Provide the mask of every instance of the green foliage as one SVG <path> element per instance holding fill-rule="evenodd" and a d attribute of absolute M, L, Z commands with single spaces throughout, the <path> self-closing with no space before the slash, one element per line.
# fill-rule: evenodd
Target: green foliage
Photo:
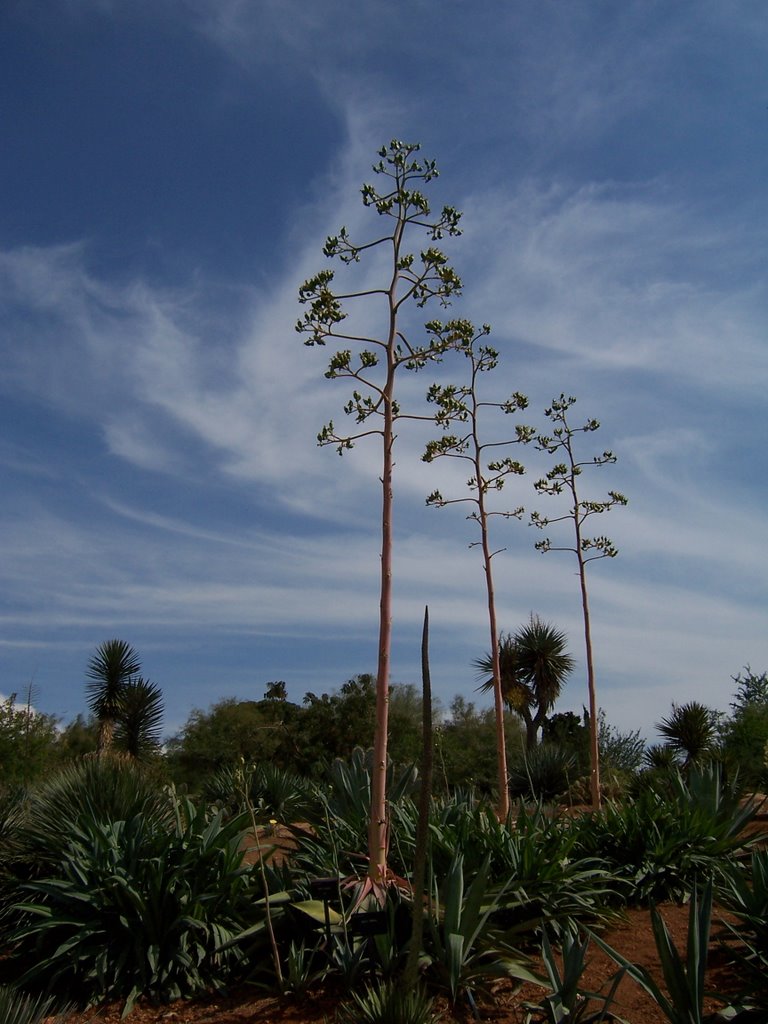
<path fill-rule="evenodd" d="M 98 750 L 106 749 L 111 745 L 114 726 L 121 712 L 125 686 L 140 670 L 141 664 L 137 651 L 125 641 L 116 638 L 101 643 L 89 661 L 86 673 L 86 693 L 90 710 L 99 723 Z"/>
<path fill-rule="evenodd" d="M 127 681 L 123 688 L 115 733 L 115 746 L 137 760 L 148 760 L 159 753 L 161 745 L 161 733 L 164 704 L 161 690 L 157 685 L 141 677 Z"/>
<path fill-rule="evenodd" d="M 294 762 L 295 737 L 292 726 L 301 710 L 298 706 L 285 701 L 266 699 L 262 701 L 239 701 L 234 698 L 228 698 L 214 704 L 207 712 L 200 709 L 193 709 L 181 732 L 170 740 L 167 746 L 168 765 L 174 779 L 195 788 L 199 787 L 202 780 L 224 768 L 233 769 L 242 763 L 248 764 L 272 763 L 282 767 L 291 767 Z"/>
<path fill-rule="evenodd" d="M 645 742 L 641 736 L 639 730 L 621 731 L 607 723 L 604 712 L 599 713 L 598 730 L 598 738 L 601 766 L 606 770 L 612 770 L 630 775 L 636 774 L 641 769 L 645 747 Z"/>
<path fill-rule="evenodd" d="M 705 990 L 705 978 L 711 919 L 713 889 L 711 879 L 705 886 L 700 901 L 695 886 L 690 905 L 687 947 L 684 958 L 678 951 L 661 916 L 655 907 L 651 908 L 652 927 L 666 992 L 645 967 L 633 964 L 597 938 L 598 943 L 617 963 L 624 967 L 628 976 L 638 983 L 660 1008 L 670 1024 L 705 1024 L 703 1005 Z"/>
<path fill-rule="evenodd" d="M 64 1024 L 69 1011 L 65 1008 L 57 1009 L 55 1001 L 49 997 L 27 995 L 13 988 L 0 985 L 0 1020 L 5 1024 Z"/>
<path fill-rule="evenodd" d="M 435 788 L 443 787 L 446 791 L 458 787 L 472 787 L 482 794 L 487 795 L 491 794 L 496 784 L 496 734 L 493 708 L 480 709 L 460 695 L 451 702 L 448 716 L 435 727 Z M 506 740 L 508 761 L 514 756 L 523 743 L 518 720 L 514 718 L 506 722 Z"/>
<path fill-rule="evenodd" d="M 323 969 L 318 967 L 319 957 L 317 948 L 308 948 L 304 942 L 296 942 L 291 940 L 287 951 L 282 990 L 284 994 L 289 994 L 300 997 L 306 995 L 312 987 L 322 981 L 326 973 Z"/>
<path fill-rule="evenodd" d="M 294 830 L 298 841 L 296 859 L 305 869 L 325 874 L 341 871 L 351 874 L 358 873 L 366 849 L 371 802 L 372 774 L 371 754 L 357 747 L 348 760 L 338 758 L 326 767 L 324 780 L 320 780 L 315 790 L 315 799 L 307 808 L 307 820 L 312 826 L 311 834 L 302 829 Z M 387 773 L 387 788 L 392 804 L 402 816 L 404 803 L 412 823 L 415 815 L 412 801 L 407 799 L 415 788 L 418 773 L 413 765 L 401 770 L 390 763 Z M 415 839 L 411 833 L 406 846 L 406 858 L 412 853 Z M 401 854 L 399 867 L 404 868 L 402 836 L 397 841 Z"/>
<path fill-rule="evenodd" d="M 75 718 L 65 725 L 59 734 L 56 747 L 57 758 L 58 764 L 64 764 L 95 752 L 97 747 L 98 737 L 98 725 L 92 717 L 87 719 L 79 713 Z"/>
<path fill-rule="evenodd" d="M 124 758 L 87 759 L 62 768 L 29 794 L 17 824 L 15 840 L 18 848 L 18 869 L 26 875 L 56 865 L 67 850 L 71 837 L 71 830 L 85 821 L 93 820 L 103 823 L 129 819 L 141 814 L 160 826 L 171 821 L 173 804 L 170 796 L 145 772 Z"/>
<path fill-rule="evenodd" d="M 546 801 L 554 800 L 566 793 L 574 779 L 578 776 L 576 756 L 567 749 L 552 743 L 542 743 L 511 760 L 509 766 L 509 787 L 511 795 L 528 799 Z"/>
<path fill-rule="evenodd" d="M 586 955 L 589 945 L 589 937 L 580 938 L 576 932 L 570 929 L 564 931 L 561 939 L 562 971 L 555 955 L 546 928 L 542 933 L 542 959 L 551 991 L 537 1004 L 525 1004 L 529 1011 L 526 1017 L 526 1024 L 595 1024 L 605 1021 L 621 1020 L 608 1012 L 624 973 L 623 969 L 615 976 L 609 993 L 605 996 L 582 989 L 580 982 L 586 966 Z M 591 1010 L 591 1002 L 600 1002 L 604 1005 L 598 1010 Z"/>
<path fill-rule="evenodd" d="M 404 988 L 401 982 L 393 981 L 386 981 L 369 985 L 362 993 L 352 992 L 349 1001 L 340 1005 L 335 1016 L 336 1024 L 437 1024 L 443 1016 L 434 1010 L 433 1001 L 422 986 L 409 990 Z"/>
<path fill-rule="evenodd" d="M 20 858 L 19 828 L 23 813 L 25 794 L 23 789 L 19 787 L 14 789 L 0 790 L 0 922 L 6 911 L 8 903 L 15 897 L 16 884 L 18 880 L 14 869 Z"/>
<path fill-rule="evenodd" d="M 251 808 L 257 822 L 264 824 L 273 820 L 285 824 L 306 820 L 316 800 L 312 784 L 302 777 L 271 763 L 261 765 L 239 766 L 222 768 L 206 780 L 203 791 L 206 798 L 224 807 L 231 813 Z"/>
<path fill-rule="evenodd" d="M 491 861 L 487 858 L 465 891 L 464 859 L 460 853 L 453 858 L 445 878 L 439 887 L 435 884 L 426 955 L 429 962 L 428 975 L 437 985 L 445 990 L 454 1005 L 460 996 L 486 990 L 491 980 L 503 977 L 532 981 L 536 979 L 524 955 L 510 944 L 508 937 L 493 921 L 493 915 L 501 903 L 503 890 L 492 893 L 487 885 Z"/>
<path fill-rule="evenodd" d="M 56 759 L 57 723 L 55 717 L 37 712 L 29 701 L 23 705 L 17 704 L 17 694 L 13 694 L 0 702 L 0 787 L 7 789 L 20 785 L 27 785 L 40 777 Z"/>
<path fill-rule="evenodd" d="M 679 772 L 665 775 L 663 787 L 643 789 L 636 798 L 608 804 L 600 814 L 588 815 L 573 824 L 579 833 L 579 847 L 583 854 L 600 855 L 605 858 L 616 877 L 629 883 L 632 898 L 638 902 L 687 898 L 696 879 L 714 878 L 725 868 L 728 858 L 755 840 L 745 835 L 745 828 L 755 818 L 756 804 L 740 804 L 738 786 L 723 782 L 722 770 L 717 764 L 700 767 L 693 766 L 685 777 Z"/>
<path fill-rule="evenodd" d="M 248 822 L 245 815 L 225 822 L 220 812 L 212 816 L 203 807 L 196 809 L 189 800 L 177 800 L 170 829 L 142 812 L 123 820 L 104 821 L 95 815 L 85 815 L 70 828 L 69 840 L 54 874 L 22 884 L 15 910 L 20 920 L 8 937 L 14 960 L 25 969 L 19 984 L 41 983 L 53 991 L 76 992 L 85 1004 L 112 998 L 124 998 L 126 1014 L 140 994 L 166 1002 L 223 983 L 241 956 L 236 945 L 221 953 L 218 948 L 241 933 L 254 920 L 249 869 L 243 866 L 240 843 Z"/>
<path fill-rule="evenodd" d="M 737 925 L 725 922 L 736 941 L 732 949 L 732 954 L 744 975 L 744 988 L 740 1002 L 753 1009 L 758 1009 L 768 1014 L 768 994 L 765 983 L 768 973 L 768 850 L 753 850 L 749 866 L 738 863 L 729 865 L 718 889 L 718 899 L 721 905 L 738 919 Z"/>
<path fill-rule="evenodd" d="M 723 753 L 726 763 L 738 771 L 746 787 L 765 792 L 768 788 L 768 702 L 765 706 L 753 705 L 747 706 L 735 713 L 725 725 L 723 731 Z"/>
<path fill-rule="evenodd" d="M 674 748 L 669 744 L 655 744 L 646 748 L 643 754 L 643 764 L 645 768 L 651 771 L 662 772 L 668 772 L 678 767 L 679 765 L 677 754 Z"/>
<path fill-rule="evenodd" d="M 269 688 L 285 684 L 268 684 L 266 697 L 260 701 L 241 701 L 231 698 L 216 703 L 207 711 L 193 710 L 183 728 L 168 744 L 168 765 L 174 780 L 198 789 L 202 780 L 211 779 L 223 770 L 235 772 L 240 764 L 271 765 L 299 775 L 314 777 L 321 771 L 324 763 L 335 758 L 349 758 L 356 747 L 368 748 L 372 745 L 375 714 L 375 678 L 369 674 L 361 674 L 345 682 L 337 691 L 319 694 L 307 692 L 301 705 L 291 703 Z M 411 685 L 393 685 L 390 690 L 391 759 L 398 764 L 409 764 L 418 759 L 420 747 L 420 699 Z"/>
<path fill-rule="evenodd" d="M 315 770 L 323 761 L 335 758 L 348 758 L 356 747 L 369 748 L 373 742 L 375 718 L 376 692 L 375 678 L 369 674 L 363 674 L 350 679 L 335 692 L 318 695 L 310 692 L 305 695 L 303 713 L 301 717 L 300 741 L 303 763 L 299 768 L 304 771 Z"/>
<path fill-rule="evenodd" d="M 715 754 L 719 713 L 697 701 L 692 701 L 682 705 L 673 704 L 671 714 L 655 726 L 667 743 L 682 759 L 684 768 L 693 763 L 701 763 Z"/>
<path fill-rule="evenodd" d="M 574 660 L 567 651 L 567 637 L 564 633 L 532 613 L 529 620 L 513 634 L 501 634 L 499 638 L 499 658 L 502 690 L 505 700 L 511 709 L 521 716 L 526 726 L 527 747 L 530 751 L 536 744 L 539 731 L 548 713 L 554 705 L 568 676 L 573 670 Z M 493 659 L 490 653 L 476 660 L 475 664 L 481 677 L 491 673 L 491 678 L 483 682 L 481 690 L 490 690 L 493 685 Z"/>
<path fill-rule="evenodd" d="M 422 698 L 420 690 L 412 684 L 395 684 L 390 687 L 388 756 L 395 765 L 404 766 L 421 763 L 422 745 Z M 440 714 L 439 703 L 433 699 L 432 714 L 433 729 Z"/>
<path fill-rule="evenodd" d="M 736 692 L 731 707 L 735 714 L 748 707 L 755 706 L 762 706 L 768 704 L 768 673 L 764 672 L 758 675 L 748 665 L 740 672 L 731 678 L 736 685 Z"/>
<path fill-rule="evenodd" d="M 589 741 L 588 718 L 585 712 L 583 717 L 571 712 L 563 712 L 550 715 L 543 723 L 542 730 L 542 742 L 548 742 L 559 746 L 573 753 L 580 765 L 586 765 L 588 761 L 588 747 Z"/>
<path fill-rule="evenodd" d="M 530 810 L 521 805 L 515 818 L 500 823 L 490 807 L 453 799 L 437 806 L 430 826 L 432 871 L 439 875 L 448 871 L 456 854 L 461 852 L 466 878 L 472 878 L 488 860 L 491 883 L 505 886 L 505 895 L 497 916 L 510 928 L 529 937 L 541 920 L 546 920 L 557 932 L 571 921 L 595 920 L 607 915 L 606 908 L 619 899 L 618 886 L 598 856 L 586 856 L 579 849 L 579 836 L 566 819 L 551 819 L 538 806 Z"/>
<path fill-rule="evenodd" d="M 768 787 L 768 673 L 757 675 L 747 666 L 743 671 L 732 678 L 737 688 L 731 707 L 733 715 L 723 726 L 722 735 L 725 759 L 728 764 L 736 766 L 746 786 L 765 791 Z"/>

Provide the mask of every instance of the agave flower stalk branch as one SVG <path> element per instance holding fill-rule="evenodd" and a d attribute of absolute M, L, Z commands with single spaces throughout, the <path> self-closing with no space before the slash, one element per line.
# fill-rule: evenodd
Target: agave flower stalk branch
<path fill-rule="evenodd" d="M 488 505 L 489 492 L 502 490 L 507 476 L 524 474 L 522 463 L 507 457 L 488 460 L 486 450 L 531 441 L 533 429 L 518 424 L 515 437 L 509 440 L 486 442 L 480 436 L 481 409 L 493 408 L 508 414 L 527 408 L 527 398 L 518 392 L 502 403 L 482 402 L 479 397 L 479 375 L 495 369 L 498 363 L 498 353 L 488 345 L 478 344 L 491 331 L 487 324 L 478 330 L 467 320 L 453 320 L 444 325 L 436 321 L 430 327 L 465 356 L 469 362 L 469 383 L 462 385 L 432 385 L 426 397 L 436 406 L 435 421 L 444 431 L 441 437 L 428 443 L 423 458 L 428 463 L 442 457 L 457 459 L 470 463 L 471 475 L 468 481 L 469 496 L 445 499 L 437 489 L 427 499 L 427 504 L 438 507 L 468 503 L 472 509 L 466 517 L 477 522 L 481 539 L 469 545 L 481 547 L 485 580 L 492 659 L 492 679 L 496 728 L 497 779 L 498 797 L 497 812 L 500 820 L 506 820 L 510 809 L 504 718 L 504 702 L 499 655 L 499 637 L 492 560 L 504 548 L 495 550 L 491 546 L 489 521 L 492 516 L 519 518 L 525 510 L 492 511 Z M 459 434 L 446 433 L 455 423 L 463 427 Z"/>

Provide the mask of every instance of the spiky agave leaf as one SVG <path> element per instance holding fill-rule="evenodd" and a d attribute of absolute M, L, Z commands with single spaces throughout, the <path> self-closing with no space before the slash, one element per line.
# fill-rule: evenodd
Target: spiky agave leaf
<path fill-rule="evenodd" d="M 0 986 L 0 1020 L 5 1024 L 53 1024 L 64 1021 L 68 1009 L 56 1007 L 53 999 L 42 996 L 30 996 L 8 986 Z"/>

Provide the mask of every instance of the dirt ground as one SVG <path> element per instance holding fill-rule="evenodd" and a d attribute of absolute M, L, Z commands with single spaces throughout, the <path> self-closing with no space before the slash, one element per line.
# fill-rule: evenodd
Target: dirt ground
<path fill-rule="evenodd" d="M 139 1004 L 127 1018 L 128 1024 L 278 1024 L 323 1024 L 324 1020 L 332 1021 L 338 998 L 338 994 L 322 991 L 301 1000 L 288 997 L 267 996 L 256 988 L 243 986 L 224 995 L 220 994 L 189 1002 L 179 1002 L 159 1007 Z M 625 920 L 605 932 L 604 939 L 631 961 L 645 966 L 659 978 L 657 955 L 651 931 L 649 911 L 632 909 L 627 912 Z M 545 991 L 529 984 L 517 992 L 509 983 L 500 983 L 495 994 L 495 1001 L 480 1006 L 481 1020 L 497 1024 L 522 1024 L 525 1018 L 524 1001 L 538 1001 Z M 666 1018 L 636 984 L 625 978 L 620 987 L 615 1012 L 633 1024 L 664 1024 Z M 708 978 L 712 986 L 726 991 L 733 989 L 734 979 L 718 937 L 723 930 L 721 915 L 714 911 Z M 615 970 L 615 965 L 597 947 L 590 949 L 588 969 L 583 980 L 583 986 L 597 992 Z M 689 908 L 665 903 L 659 908 L 679 949 L 685 947 Z M 112 1005 L 73 1016 L 68 1024 L 119 1024 L 120 1005 Z M 445 1005 L 444 1024 L 457 1021 L 469 1024 L 473 1019 L 467 1007 L 460 1007 L 451 1014 Z M 709 999 L 708 1009 L 713 1010 L 722 1006 L 721 1002 Z"/>

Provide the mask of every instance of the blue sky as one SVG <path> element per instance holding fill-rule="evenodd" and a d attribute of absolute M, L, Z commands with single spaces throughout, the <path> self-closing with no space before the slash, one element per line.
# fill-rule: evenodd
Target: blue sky
<path fill-rule="evenodd" d="M 544 427 L 543 408 L 562 391 L 578 397 L 576 412 L 602 421 L 594 449 L 613 448 L 620 461 L 592 476 L 592 495 L 618 488 L 631 502 L 598 524 L 621 548 L 618 559 L 591 567 L 591 594 L 600 703 L 613 724 L 654 737 L 653 725 L 676 702 L 697 699 L 726 710 L 740 667 L 768 668 L 766 511 L 768 26 L 763 0 L 432 2 L 184 0 L 5 0 L 0 18 L 0 694 L 35 687 L 40 708 L 68 719 L 84 709 L 84 666 L 97 643 L 117 635 L 139 648 L 147 676 L 164 688 L 170 734 L 191 710 L 224 697 L 259 698 L 269 680 L 284 679 L 293 700 L 375 668 L 378 594 L 377 449 L 364 444 L 343 459 L 314 443 L 320 425 L 341 413 L 347 390 L 323 378 L 325 356 L 295 335 L 298 285 L 325 264 L 321 244 L 344 223 L 366 238 L 379 227 L 358 199 L 378 147 L 394 136 L 419 142 L 441 169 L 432 200 L 464 210 L 462 237 L 445 245 L 465 287 L 452 312 L 490 325 L 502 359 L 493 387 L 530 395 L 529 421 Z M 433 682 L 444 702 L 476 687 L 472 660 L 488 648 L 483 578 L 470 527 L 458 511 L 426 509 L 424 496 L 456 475 L 419 462 L 421 438 L 404 430 L 397 457 L 393 681 L 418 683 L 420 618 L 430 604 Z M 559 708 L 578 710 L 586 700 L 578 585 L 568 556 L 534 552 L 532 528 L 516 523 L 498 527 L 495 567 L 502 627 L 514 630 L 533 611 L 566 630 L 579 664 Z M 529 474 L 510 489 L 507 503 L 548 510 L 529 488 L 540 467 L 528 452 Z M 417 403 L 429 381 L 420 375 L 405 391 Z"/>

